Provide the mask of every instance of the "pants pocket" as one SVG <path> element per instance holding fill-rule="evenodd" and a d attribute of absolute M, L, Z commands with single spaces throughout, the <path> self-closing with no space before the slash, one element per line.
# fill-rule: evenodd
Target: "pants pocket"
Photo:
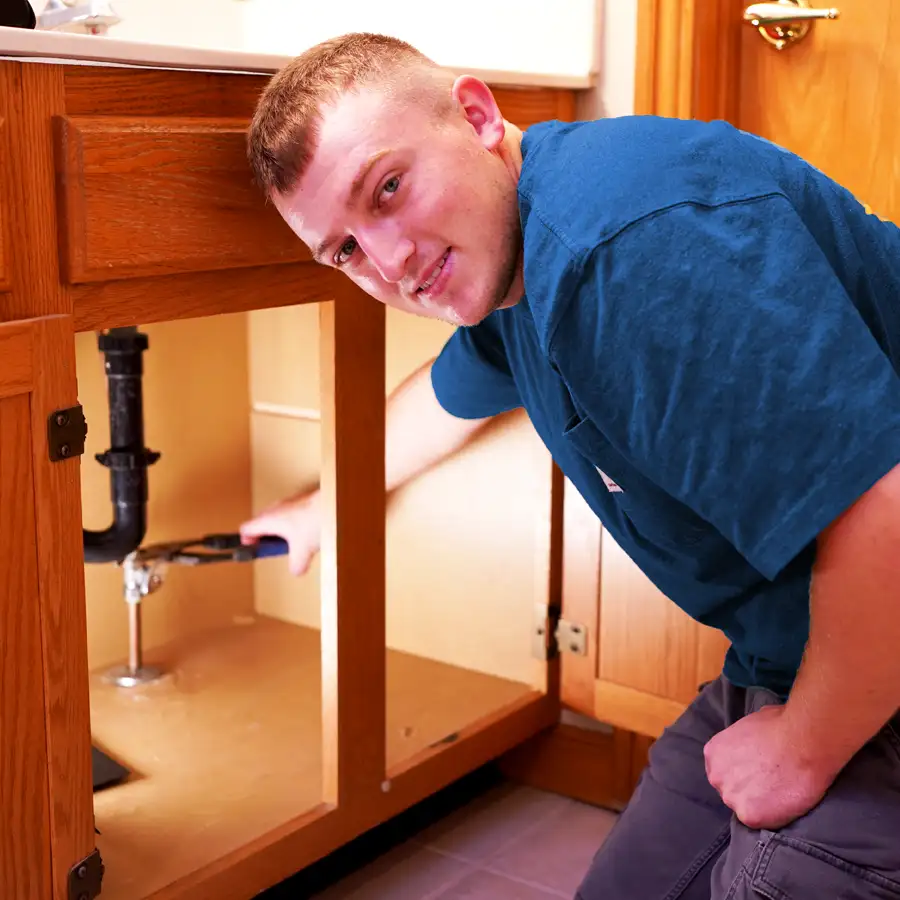
<path fill-rule="evenodd" d="M 749 879 L 753 892 L 747 897 L 763 897 L 769 900 L 815 900 L 829 898 L 844 900 L 900 900 L 900 883 L 873 870 L 850 863 L 812 843 L 780 834 L 771 834 Z"/>

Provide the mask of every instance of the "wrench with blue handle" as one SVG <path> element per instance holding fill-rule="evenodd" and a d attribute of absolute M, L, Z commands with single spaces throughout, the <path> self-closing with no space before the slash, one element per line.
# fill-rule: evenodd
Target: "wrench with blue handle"
<path fill-rule="evenodd" d="M 263 558 L 282 556 L 288 553 L 288 544 L 283 538 L 276 536 L 264 536 L 251 544 L 243 544 L 239 533 L 209 534 L 198 539 L 157 544 L 141 548 L 137 553 L 143 559 L 154 559 L 182 565 L 197 565 L 224 562 L 243 562 Z"/>

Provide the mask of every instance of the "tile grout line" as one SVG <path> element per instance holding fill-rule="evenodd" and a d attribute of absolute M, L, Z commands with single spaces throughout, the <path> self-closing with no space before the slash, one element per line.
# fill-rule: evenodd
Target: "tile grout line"
<path fill-rule="evenodd" d="M 518 884 L 536 889 L 549 895 L 557 897 L 570 898 L 571 895 L 541 883 L 518 877 L 509 873 L 495 869 L 487 865 L 479 867 L 479 870 L 492 874 Z"/>
<path fill-rule="evenodd" d="M 478 868 L 490 873 L 530 887 L 536 888 L 550 894 L 571 900 L 572 893 L 566 893 L 558 889 L 541 883 L 518 877 L 507 872 L 496 868 L 491 863 L 502 853 L 502 849 L 497 852 L 488 856 Z M 525 830 L 521 837 L 531 833 L 541 826 L 563 816 L 566 810 L 562 808 L 549 814 L 533 826 Z M 605 836 L 600 842 L 606 841 Z"/>
<path fill-rule="evenodd" d="M 470 862 L 447 854 L 442 854 L 438 851 L 426 846 L 425 849 L 438 855 L 442 855 L 455 861 L 463 864 L 461 873 L 447 881 L 434 890 L 423 895 L 419 900 L 440 900 L 440 897 L 452 888 L 457 886 L 467 877 L 478 869 Z"/>
<path fill-rule="evenodd" d="M 536 831 L 545 824 L 561 817 L 565 811 L 565 807 L 549 812 L 544 816 L 539 818 L 502 844 L 480 861 L 432 845 L 424 842 L 420 845 L 445 856 L 481 868 L 486 868 L 490 861 L 499 856 L 520 840 Z"/>
<path fill-rule="evenodd" d="M 434 891 L 429 892 L 421 897 L 420 900 L 439 900 L 448 890 L 457 886 L 469 876 L 479 872 L 490 874 L 509 882 L 531 888 L 550 897 L 558 897 L 569 900 L 569 895 L 547 886 L 492 869 L 486 866 L 473 864 L 469 861 L 438 851 L 432 851 L 464 864 L 467 868 L 461 874 L 444 883 Z"/>
<path fill-rule="evenodd" d="M 490 867 L 490 862 L 521 840 L 536 831 L 542 826 L 557 818 L 561 818 L 566 810 L 564 805 L 558 809 L 548 812 L 502 844 L 480 861 L 422 842 L 418 842 L 419 847 L 466 865 L 470 870 L 448 882 L 438 889 L 440 893 L 428 893 L 420 900 L 439 900 L 442 894 L 459 883 L 475 871 L 482 871 L 521 885 L 541 891 L 550 896 L 568 899 L 568 895 L 539 883 L 528 881 Z"/>

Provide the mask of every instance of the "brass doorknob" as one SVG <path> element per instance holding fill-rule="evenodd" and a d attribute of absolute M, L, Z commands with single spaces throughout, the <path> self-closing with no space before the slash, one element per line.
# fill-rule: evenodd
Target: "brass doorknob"
<path fill-rule="evenodd" d="M 743 18 L 745 22 L 758 29 L 761 36 L 777 50 L 782 50 L 806 37 L 813 21 L 821 19 L 837 19 L 840 14 L 837 8 L 812 8 L 807 0 L 773 0 L 773 2 L 754 3 L 745 9 Z"/>

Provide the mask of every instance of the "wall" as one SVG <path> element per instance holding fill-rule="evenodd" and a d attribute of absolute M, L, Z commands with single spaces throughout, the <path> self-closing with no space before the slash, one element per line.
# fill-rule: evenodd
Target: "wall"
<path fill-rule="evenodd" d="M 594 59 L 595 0 L 487 0 L 456 0 L 451 10 L 425 10 L 419 0 L 393 0 L 373 3 L 368 0 L 346 0 L 339 4 L 299 4 L 291 0 L 243 0 L 245 48 L 292 55 L 321 40 L 346 31 L 378 31 L 407 40 L 442 64 L 464 67 L 579 75 L 592 71 Z"/>
<path fill-rule="evenodd" d="M 345 0 L 341 4 L 303 3 L 289 0 L 130 0 L 110 0 L 123 21 L 111 32 L 117 38 L 172 44 L 294 55 L 326 37 L 348 31 L 369 30 L 390 33 L 411 41 L 443 63 L 479 68 L 528 69 L 542 72 L 580 74 L 590 71 L 594 60 L 593 30 L 596 0 L 558 0 L 554 5 L 541 0 L 457 0 L 452 14 L 441 18 L 435 28 L 433 12 L 424 12 L 418 0 L 383 0 L 377 4 L 364 0 Z M 38 11 L 44 0 L 31 0 Z"/>
<path fill-rule="evenodd" d="M 634 107 L 634 96 L 637 31 L 637 0 L 598 0 L 598 37 L 597 66 L 599 77 L 598 88 L 600 100 L 597 116 L 618 116 L 632 114 Z"/>
<path fill-rule="evenodd" d="M 250 514 L 251 495 L 249 404 L 246 315 L 236 315 L 158 324 L 141 328 L 149 336 L 150 346 L 144 357 L 145 445 L 163 455 L 149 471 L 148 541 L 193 539 L 214 531 L 233 530 Z M 162 589 L 143 602 L 144 644 L 145 650 L 175 637 L 227 624 L 235 617 L 253 612 L 253 588 L 251 566 L 227 565 L 200 569 L 180 567 L 170 569 Z M 97 349 L 96 334 L 79 334 L 76 343 L 79 398 L 90 426 L 82 468 L 83 523 L 88 529 L 105 529 L 111 522 L 109 474 L 93 457 L 109 447 L 107 388 L 102 355 Z M 102 668 L 128 657 L 127 609 L 122 596 L 122 570 L 113 564 L 85 565 L 90 667 Z"/>

